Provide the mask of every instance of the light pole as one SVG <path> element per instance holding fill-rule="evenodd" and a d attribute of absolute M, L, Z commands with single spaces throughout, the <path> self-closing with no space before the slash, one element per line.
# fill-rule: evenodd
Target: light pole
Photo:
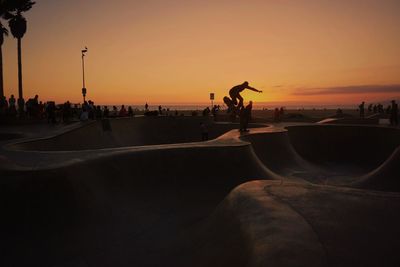
<path fill-rule="evenodd" d="M 82 89 L 83 100 L 85 103 L 85 98 L 87 90 L 86 91 L 85 82 L 85 69 L 84 60 L 85 54 L 88 50 L 88 49 L 86 46 L 85 49 L 81 50 L 82 60 L 82 84 L 83 82 Z"/>

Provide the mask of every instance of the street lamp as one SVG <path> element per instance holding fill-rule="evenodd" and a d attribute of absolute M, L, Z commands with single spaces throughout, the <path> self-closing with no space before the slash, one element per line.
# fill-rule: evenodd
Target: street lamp
<path fill-rule="evenodd" d="M 85 82 L 85 69 L 84 60 L 85 54 L 88 50 L 88 49 L 86 46 L 85 49 L 81 50 L 82 60 L 82 84 L 83 82 L 82 90 L 83 100 L 85 103 L 85 98 L 87 90 L 86 91 Z"/>

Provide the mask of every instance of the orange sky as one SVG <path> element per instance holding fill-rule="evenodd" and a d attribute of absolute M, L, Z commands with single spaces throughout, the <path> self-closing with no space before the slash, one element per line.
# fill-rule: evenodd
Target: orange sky
<path fill-rule="evenodd" d="M 26 15 L 28 22 L 28 31 L 23 41 L 23 70 L 25 99 L 38 93 L 42 99 L 50 100 L 80 102 L 82 82 L 80 50 L 86 45 L 89 49 L 86 59 L 88 98 L 103 104 L 128 104 L 148 102 L 152 104 L 208 102 L 209 92 L 215 92 L 219 101 L 231 87 L 246 80 L 253 86 L 264 91 L 262 95 L 250 91 L 243 94 L 246 99 L 258 102 L 285 101 L 324 103 L 355 103 L 361 100 L 372 101 L 389 99 L 400 96 L 400 0 L 384 1 L 358 0 L 336 1 L 319 0 L 313 1 L 289 0 L 273 1 L 187 1 L 75 0 L 36 0 L 37 4 Z M 17 94 L 16 40 L 9 36 L 3 45 L 5 85 L 5 94 Z M 359 86 L 366 86 L 370 89 L 363 93 Z M 358 86 L 354 93 L 351 86 Z"/>

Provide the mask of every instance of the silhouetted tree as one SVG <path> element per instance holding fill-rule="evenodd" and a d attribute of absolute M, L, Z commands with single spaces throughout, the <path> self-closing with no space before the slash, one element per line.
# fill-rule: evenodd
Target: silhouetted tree
<path fill-rule="evenodd" d="M 2 50 L 2 46 L 4 42 L 4 36 L 8 36 L 8 32 L 7 27 L 6 29 L 0 20 L 0 97 L 4 97 L 4 93 L 3 72 L 3 63 Z M 10 13 L 11 5 L 10 7 L 10 2 L 6 0 L 0 0 L 0 19 L 6 19 L 10 18 L 11 14 Z"/>
<path fill-rule="evenodd" d="M 22 13 L 27 11 L 31 9 L 35 2 L 28 0 L 4 0 L 9 3 L 11 8 L 11 15 L 9 18 L 9 26 L 13 37 L 17 39 L 18 53 L 18 88 L 19 96 L 18 103 L 20 110 L 23 110 L 23 103 L 24 105 L 23 97 L 22 74 L 22 69 L 21 46 L 21 41 L 27 30 L 27 23 L 26 19 L 22 15 Z"/>
<path fill-rule="evenodd" d="M 8 30 L 0 23 L 0 97 L 3 97 L 4 95 L 4 91 L 3 74 L 3 63 L 2 50 L 2 46 L 4 42 L 4 37 L 7 36 L 8 36 Z"/>

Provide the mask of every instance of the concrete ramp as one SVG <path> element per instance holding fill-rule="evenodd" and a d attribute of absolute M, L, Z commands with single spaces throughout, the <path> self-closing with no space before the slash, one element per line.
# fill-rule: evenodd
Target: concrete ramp
<path fill-rule="evenodd" d="M 398 129 L 391 128 L 364 126 L 336 125 L 303 125 L 301 126 L 290 126 L 283 130 L 256 131 L 240 138 L 251 143 L 254 150 L 261 162 L 269 169 L 287 179 L 302 179 L 313 183 L 322 184 L 349 185 L 365 178 L 361 177 L 380 167 L 400 144 L 400 133 Z M 393 169 L 393 175 L 400 174 Z"/>
<path fill-rule="evenodd" d="M 397 250 L 400 246 L 400 230 L 398 226 L 400 222 L 400 217 L 397 211 L 400 207 L 400 195 L 387 193 L 328 186 L 314 185 L 299 183 L 268 181 L 254 181 L 242 185 L 235 189 L 226 199 L 225 210 L 230 210 L 240 224 L 240 230 L 247 238 L 248 261 L 246 266 L 396 266 L 400 260 Z"/>
<path fill-rule="evenodd" d="M 238 125 L 209 122 L 210 130 L 219 137 L 207 142 L 198 142 L 200 118 L 148 118 L 135 120 L 112 120 L 109 125 L 97 122 L 51 137 L 14 144 L 10 141 L 1 151 L 0 160 L 0 208 L 3 216 L 0 222 L 0 266 L 269 266 L 397 266 L 399 262 L 400 234 L 399 193 L 384 191 L 398 191 L 400 133 L 398 129 L 349 125 L 293 125 L 252 129 L 247 133 L 226 130 Z"/>
<path fill-rule="evenodd" d="M 358 182 L 354 183 L 355 187 L 376 190 L 400 192 L 400 147 L 398 147 L 386 161 L 380 166 L 376 169 L 362 177 Z"/>
<path fill-rule="evenodd" d="M 189 253 L 183 248 L 177 245 L 184 240 L 190 241 L 192 236 L 213 210 L 235 186 L 252 179 L 270 178 L 254 158 L 250 145 L 243 144 L 230 146 L 197 146 L 174 148 L 163 147 L 139 151 L 122 151 L 112 152 L 105 156 L 61 167 L 31 171 L 3 171 L 1 175 L 0 198 L 2 217 L 0 222 L 1 236 L 0 247 L 2 251 L 0 266 L 166 266 L 178 266 L 182 255 Z M 229 246 L 218 248 L 229 253 Z"/>
<path fill-rule="evenodd" d="M 324 165 L 329 166 L 330 163 L 334 163 L 344 164 L 349 163 L 360 168 L 361 171 L 366 173 L 376 168 L 385 161 L 400 144 L 400 132 L 398 129 L 382 127 L 347 125 L 310 125 L 308 126 L 299 126 L 287 127 L 289 136 L 292 144 L 295 149 L 304 159 Z"/>
<path fill-rule="evenodd" d="M 52 137 L 22 143 L 14 144 L 12 149 L 34 151 L 67 151 L 90 150 L 109 148 L 114 148 L 132 146 L 140 146 L 181 143 L 197 142 L 202 141 L 202 130 L 199 123 L 204 123 L 209 135 L 209 139 L 213 139 L 225 133 L 230 130 L 238 128 L 238 124 L 228 123 L 216 123 L 209 117 L 185 117 L 143 117 L 131 118 L 111 119 L 103 121 L 96 121 L 83 126 Z M 263 127 L 266 125 L 258 124 L 253 124 L 252 127 Z"/>
<path fill-rule="evenodd" d="M 400 216 L 395 212 L 400 206 L 400 195 L 382 192 L 374 192 L 329 186 L 313 185 L 301 183 L 269 181 L 252 181 L 236 187 L 220 204 L 204 223 L 193 233 L 191 242 L 179 244 L 186 247 L 190 257 L 181 257 L 183 265 L 206 266 L 371 266 L 396 266 L 400 260 L 396 248 L 400 247 L 400 231 L 398 227 Z M 197 251 L 195 255 L 191 254 L 193 250 Z"/>
<path fill-rule="evenodd" d="M 323 120 L 318 123 L 323 124 L 337 124 L 356 125 L 378 125 L 379 123 L 379 118 L 377 117 L 355 118 L 357 117 L 344 117 L 342 118 L 328 118 Z"/>
<path fill-rule="evenodd" d="M 261 161 L 267 168 L 280 175 L 289 178 L 302 177 L 306 176 L 310 178 L 318 179 L 316 171 L 317 173 L 318 168 L 305 160 L 297 153 L 291 144 L 287 131 L 270 132 L 252 134 L 243 136 L 242 139 L 251 143 L 255 152 Z"/>
<path fill-rule="evenodd" d="M 19 133 L 12 133 L 0 132 L 0 142 L 8 140 L 15 139 L 23 137 L 23 135 Z"/>

